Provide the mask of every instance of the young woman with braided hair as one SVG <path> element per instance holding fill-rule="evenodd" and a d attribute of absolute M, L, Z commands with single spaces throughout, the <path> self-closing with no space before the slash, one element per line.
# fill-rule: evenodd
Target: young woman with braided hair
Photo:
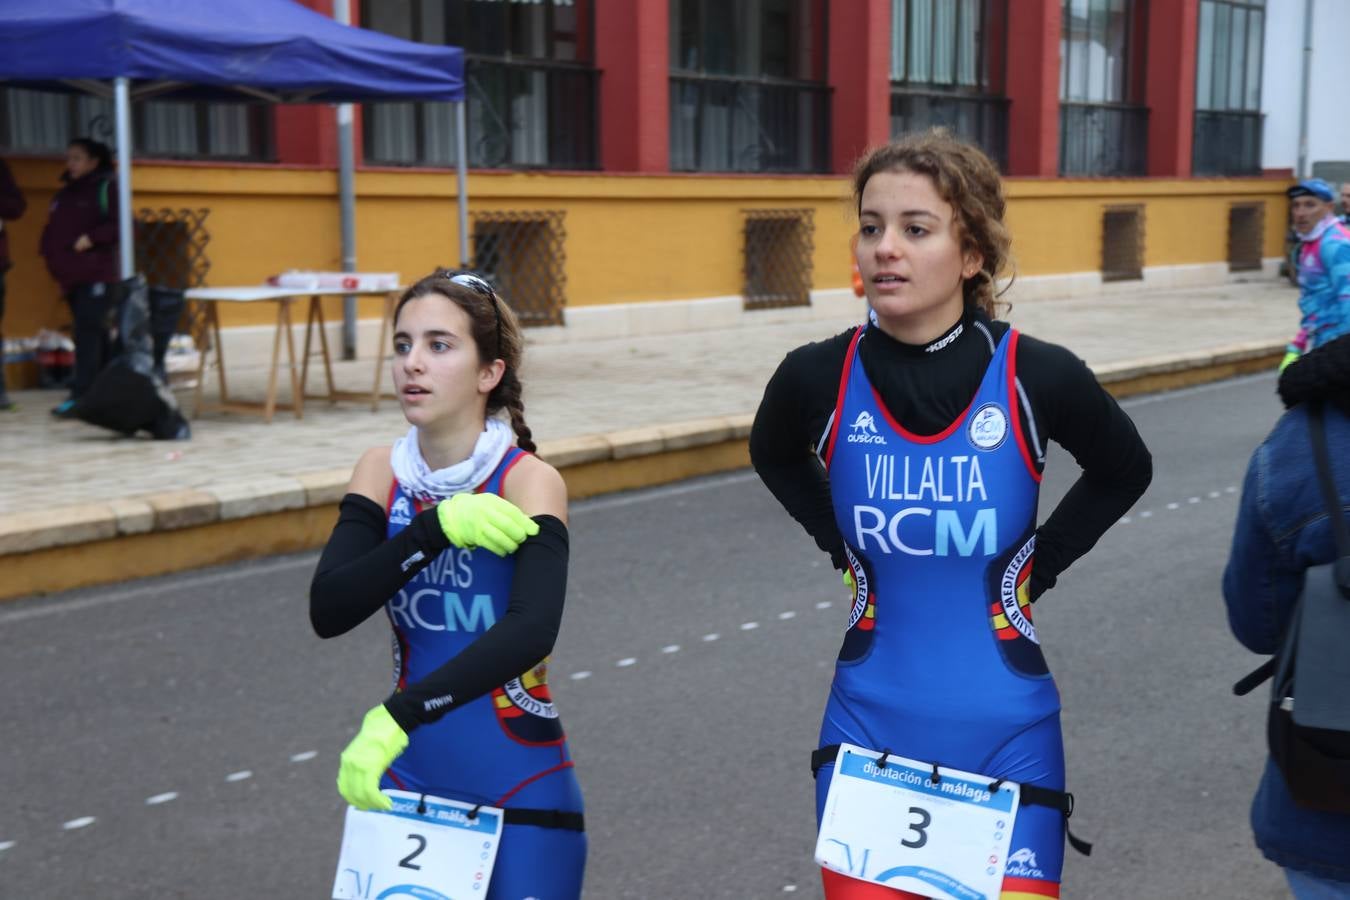
<path fill-rule="evenodd" d="M 1151 479 L 1151 458 L 1130 420 L 1071 351 L 1024 336 L 994 318 L 995 282 L 1008 268 L 1010 243 L 1000 176 L 984 153 L 937 130 L 881 147 L 860 160 L 853 183 L 859 227 L 855 256 L 871 311 L 869 323 L 789 352 L 767 387 L 750 436 L 751 459 L 762 480 L 844 574 L 852 604 L 813 761 L 827 900 L 1000 896 L 1005 900 L 1058 897 L 1068 805 L 1057 693 L 1032 625 L 1030 605 L 1136 501 Z M 1037 501 L 1047 437 L 1064 446 L 1085 471 L 1041 526 L 1037 527 Z M 970 831 L 970 818 L 948 819 L 953 788 L 1011 804 L 1010 781 L 1021 786 L 1017 816 L 993 815 L 987 833 Z M 902 845 L 915 851 L 944 846 L 943 863 L 891 862 Z M 898 783 L 917 785 L 909 811 L 891 809 Z M 856 785 L 860 805 L 844 806 L 839 798 L 845 785 Z M 952 777 L 952 769 L 974 775 L 967 783 Z M 883 815 L 888 825 L 861 825 Z M 842 786 L 827 808 L 832 783 Z"/>
<path fill-rule="evenodd" d="M 519 374 L 523 342 L 516 316 L 488 284 L 473 274 L 440 271 L 417 282 L 401 297 L 395 312 L 393 380 L 411 430 L 393 446 L 368 450 L 356 465 L 339 517 L 313 578 L 310 605 L 311 624 L 322 638 L 343 634 L 383 608 L 393 629 L 395 690 L 366 714 L 360 731 L 342 754 L 337 788 L 359 810 L 389 810 L 395 806 L 382 789 L 500 809 L 505 823 L 486 900 L 535 896 L 579 898 L 586 854 L 581 795 L 560 721 L 549 695 L 545 668 L 561 622 L 568 560 L 567 495 L 560 473 L 537 457 L 524 415 Z"/>

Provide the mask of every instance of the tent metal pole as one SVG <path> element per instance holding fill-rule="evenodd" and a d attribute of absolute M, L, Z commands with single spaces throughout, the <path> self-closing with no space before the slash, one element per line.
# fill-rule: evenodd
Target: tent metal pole
<path fill-rule="evenodd" d="M 117 77 L 114 84 L 115 120 L 118 165 L 117 180 L 119 214 L 118 219 L 121 278 L 128 279 L 135 275 L 135 262 L 131 183 L 132 169 L 132 156 L 130 83 L 127 77 Z"/>
<path fill-rule="evenodd" d="M 470 268 L 467 182 L 467 125 L 466 104 L 464 100 L 456 101 L 457 183 L 460 267 L 466 269 Z"/>
<path fill-rule="evenodd" d="M 355 205 L 353 133 L 353 117 L 352 104 L 339 104 L 337 111 L 339 156 L 340 213 L 342 270 L 348 272 L 356 272 Z M 357 354 L 357 298 L 349 293 L 343 297 L 343 358 L 347 360 L 355 359 Z"/>
<path fill-rule="evenodd" d="M 355 207 L 353 128 L 353 104 L 345 103 L 337 106 L 341 247 L 342 271 L 356 272 Z M 342 355 L 344 360 L 354 360 L 357 355 L 357 298 L 349 293 L 343 297 Z M 334 0 L 333 16 L 341 24 L 350 25 L 350 0 Z"/>

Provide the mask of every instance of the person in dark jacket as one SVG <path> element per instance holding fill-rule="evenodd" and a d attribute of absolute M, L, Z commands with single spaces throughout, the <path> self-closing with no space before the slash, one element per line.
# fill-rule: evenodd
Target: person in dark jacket
<path fill-rule="evenodd" d="M 1309 435 L 1307 407 L 1312 402 L 1322 401 L 1331 465 L 1343 507 L 1350 516 L 1350 335 L 1338 338 L 1306 354 L 1284 371 L 1278 384 L 1281 397 L 1288 410 L 1253 455 L 1246 477 L 1230 556 L 1222 583 L 1231 629 L 1238 640 L 1255 653 L 1273 654 L 1290 620 L 1308 568 L 1333 561 L 1337 554 L 1332 530 L 1319 488 Z M 1250 814 L 1256 843 L 1266 857 L 1284 868 L 1295 898 L 1350 898 L 1350 815 L 1309 810 L 1295 804 L 1278 768 L 1268 757 Z"/>
<path fill-rule="evenodd" d="M 65 171 L 62 176 L 65 185 L 52 200 L 48 221 L 41 238 L 41 251 L 51 275 L 58 282 L 71 308 L 74 323 L 75 369 L 70 397 L 52 411 L 56 416 L 68 416 L 75 402 L 87 390 L 112 353 L 109 323 L 120 279 L 117 188 L 114 181 L 111 152 L 106 144 L 87 138 L 76 138 L 67 146 Z"/>
<path fill-rule="evenodd" d="M 14 180 L 6 163 L 0 158 L 0 323 L 2 325 L 5 307 L 5 274 L 11 266 L 7 233 L 4 223 L 20 218 L 26 209 L 26 201 Z M 4 370 L 4 344 L 3 331 L 0 329 L 0 411 L 8 411 L 15 408 L 7 393 Z"/>

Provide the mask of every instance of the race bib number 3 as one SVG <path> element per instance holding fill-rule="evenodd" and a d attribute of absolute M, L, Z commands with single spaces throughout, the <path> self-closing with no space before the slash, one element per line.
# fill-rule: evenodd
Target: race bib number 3
<path fill-rule="evenodd" d="M 1020 798 L 1019 785 L 1005 781 L 996 792 L 990 792 L 991 777 L 941 767 L 935 780 L 932 765 L 888 754 L 884 766 L 878 765 L 881 753 L 842 743 L 825 804 L 815 855 L 819 865 L 855 878 L 928 896 L 961 900 L 995 900 L 999 896 Z"/>
<path fill-rule="evenodd" d="M 457 801 L 398 791 L 385 791 L 395 805 L 390 812 L 368 812 L 349 807 L 332 894 L 333 900 L 460 900 L 487 895 L 503 825 L 502 810 L 480 806 L 473 817 L 474 807 Z"/>

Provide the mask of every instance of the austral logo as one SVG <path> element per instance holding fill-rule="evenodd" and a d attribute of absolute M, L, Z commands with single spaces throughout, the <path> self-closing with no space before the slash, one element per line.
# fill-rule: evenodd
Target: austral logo
<path fill-rule="evenodd" d="M 854 422 L 850 427 L 852 432 L 847 436 L 847 441 L 852 443 L 875 444 L 886 445 L 886 439 L 878 433 L 873 414 L 865 410 L 859 412 Z"/>

